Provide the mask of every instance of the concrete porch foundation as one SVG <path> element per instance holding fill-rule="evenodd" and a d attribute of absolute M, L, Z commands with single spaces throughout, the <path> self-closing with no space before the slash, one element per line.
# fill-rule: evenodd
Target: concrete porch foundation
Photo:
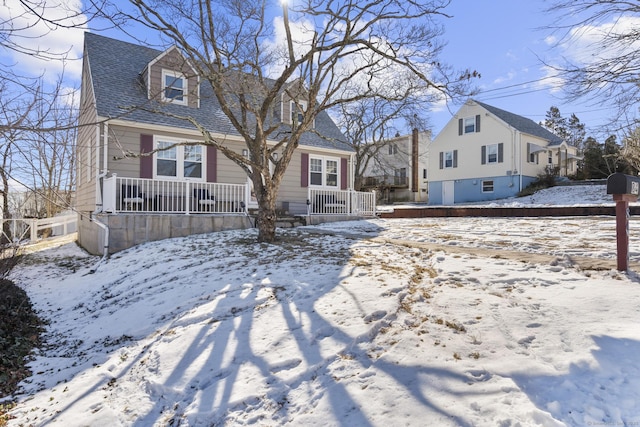
<path fill-rule="evenodd" d="M 99 214 L 94 218 L 109 227 L 109 254 L 113 254 L 140 244 L 170 238 L 230 230 L 254 228 L 255 218 L 244 215 L 221 215 L 147 214 L 121 214 Z M 78 223 L 78 243 L 91 254 L 102 255 L 104 244 L 104 230 L 93 221 L 84 216 L 79 216 Z M 361 217 L 345 215 L 313 215 L 279 219 L 276 227 L 287 228 L 306 225 L 315 225 L 327 222 L 357 220 Z"/>

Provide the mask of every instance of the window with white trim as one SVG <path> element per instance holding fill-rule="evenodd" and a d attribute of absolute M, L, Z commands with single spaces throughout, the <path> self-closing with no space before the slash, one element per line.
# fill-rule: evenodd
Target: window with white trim
<path fill-rule="evenodd" d="M 183 74 L 174 71 L 166 70 L 162 70 L 162 101 L 169 102 L 183 105 L 187 105 L 187 80 Z"/>
<path fill-rule="evenodd" d="M 155 146 L 158 151 L 155 154 L 155 169 L 154 173 L 155 177 L 169 179 L 204 180 L 204 150 L 202 145 L 174 145 L 185 141 L 179 141 L 163 138 L 156 140 Z"/>
<path fill-rule="evenodd" d="M 309 157 L 309 182 L 311 186 L 338 187 L 339 179 L 339 159 L 323 157 Z"/>
<path fill-rule="evenodd" d="M 447 151 L 445 152 L 444 153 L 444 168 L 453 168 L 453 151 Z"/>
<path fill-rule="evenodd" d="M 548 151 L 548 164 L 553 164 L 553 160 L 552 151 Z"/>
<path fill-rule="evenodd" d="M 389 144 L 388 149 L 388 154 L 391 155 L 397 154 L 398 150 L 398 148 L 397 144 Z"/>
<path fill-rule="evenodd" d="M 492 144 L 486 146 L 486 163 L 497 163 L 498 161 L 498 144 Z"/>
<path fill-rule="evenodd" d="M 492 180 L 483 180 L 482 183 L 482 192 L 485 193 L 493 193 L 494 189 L 494 181 Z"/>
<path fill-rule="evenodd" d="M 472 133 L 476 132 L 476 118 L 474 117 L 468 117 L 464 119 L 464 133 Z"/>

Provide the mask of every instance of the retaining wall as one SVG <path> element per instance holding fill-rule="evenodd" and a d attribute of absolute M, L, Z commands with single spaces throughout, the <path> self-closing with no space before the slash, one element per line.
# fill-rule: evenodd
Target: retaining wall
<path fill-rule="evenodd" d="M 382 218 L 413 218 L 436 217 L 553 217 L 576 216 L 615 216 L 615 205 L 610 206 L 588 206 L 566 207 L 557 206 L 543 207 L 479 207 L 467 206 L 453 207 L 449 206 L 445 207 L 410 207 L 396 208 L 391 212 L 382 212 L 378 215 Z M 640 215 L 640 206 L 630 206 L 630 215 Z"/>

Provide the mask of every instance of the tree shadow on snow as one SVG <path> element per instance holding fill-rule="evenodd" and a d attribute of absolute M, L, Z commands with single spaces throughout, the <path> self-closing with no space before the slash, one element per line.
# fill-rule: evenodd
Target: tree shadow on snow
<path fill-rule="evenodd" d="M 592 351 L 594 359 L 593 363 L 571 364 L 568 374 L 557 376 L 534 376 L 523 374 L 514 375 L 513 379 L 539 409 L 552 415 L 554 419 L 570 425 L 629 425 L 640 422 L 640 416 L 638 412 L 640 373 L 638 358 L 640 351 L 640 341 L 629 339 L 606 336 L 594 336 L 593 339 L 599 348 Z"/>
<path fill-rule="evenodd" d="M 161 422 L 170 425 L 180 423 L 180 419 L 187 416 L 191 425 L 221 425 L 231 423 L 318 423 L 318 416 L 329 408 L 333 413 L 333 420 L 323 419 L 322 424 L 370 426 L 376 423 L 366 415 L 372 411 L 362 405 L 378 405 L 375 401 L 363 403 L 362 396 L 354 395 L 353 383 L 336 377 L 344 359 L 360 365 L 359 370 L 364 371 L 374 363 L 360 344 L 369 342 L 377 333 L 374 321 L 369 336 L 353 336 L 330 320 L 330 314 L 317 309 L 318 300 L 338 287 L 352 272 L 346 268 L 351 257 L 350 240 L 336 245 L 336 240 L 326 235 L 308 235 L 283 241 L 271 247 L 268 254 L 253 254 L 251 282 L 255 285 L 249 291 L 228 293 L 208 316 L 216 322 L 199 324 L 200 330 L 183 353 L 183 358 L 151 397 L 156 404 L 134 424 L 140 426 Z M 412 396 L 414 402 L 460 426 L 471 424 L 452 414 L 429 398 L 428 378 L 464 383 L 469 379 L 451 371 L 420 366 L 400 366 L 380 360 L 375 361 L 375 369 L 392 378 L 403 394 Z M 273 328 L 268 334 L 286 343 L 272 342 L 258 344 L 256 335 L 266 324 Z M 275 301 L 265 302 L 260 296 L 261 282 L 274 291 Z M 300 270 L 278 271 L 279 260 L 286 260 L 289 265 L 298 263 Z M 321 341 L 330 337 L 334 347 L 343 349 L 335 354 L 329 354 Z M 270 355 L 270 348 L 275 352 L 283 345 L 295 350 L 288 354 Z M 314 271 L 314 259 L 322 259 L 322 272 Z M 230 289 L 240 289 L 243 281 L 228 282 Z M 367 315 L 355 298 L 351 301 L 363 316 Z M 248 385 L 241 383 L 248 378 L 256 383 Z M 207 356 L 205 364 L 195 360 Z M 263 315 L 260 310 L 269 310 L 268 315 Z M 200 370 L 188 369 L 197 364 Z M 182 393 L 171 392 L 182 387 Z M 323 405 L 316 414 L 316 405 Z"/>

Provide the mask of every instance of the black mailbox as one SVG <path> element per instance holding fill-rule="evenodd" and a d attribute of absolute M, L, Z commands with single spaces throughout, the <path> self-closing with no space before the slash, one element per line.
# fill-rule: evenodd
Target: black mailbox
<path fill-rule="evenodd" d="M 607 182 L 607 194 L 626 194 L 638 196 L 640 193 L 640 178 L 634 176 L 628 175 L 621 173 L 614 173 L 608 177 Z"/>

